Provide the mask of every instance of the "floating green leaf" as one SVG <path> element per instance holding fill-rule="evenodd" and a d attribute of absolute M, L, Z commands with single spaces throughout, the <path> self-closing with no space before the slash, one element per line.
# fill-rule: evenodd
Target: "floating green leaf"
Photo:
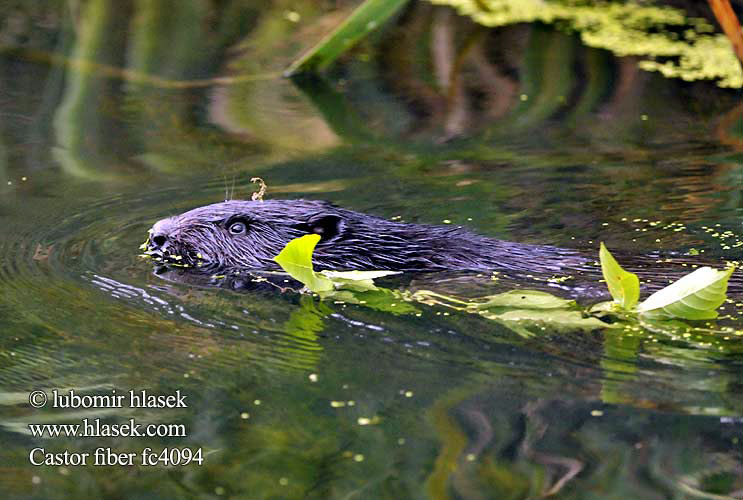
<path fill-rule="evenodd" d="M 502 322 L 511 329 L 510 322 L 518 323 L 525 329 L 514 330 L 521 334 L 530 327 L 536 326 L 541 327 L 548 326 L 550 332 L 572 330 L 580 330 L 589 331 L 606 328 L 611 328 L 615 325 L 608 324 L 595 317 L 585 317 L 580 310 L 553 309 L 549 310 L 531 309 L 513 309 L 498 313 L 487 311 L 480 311 L 481 315 L 486 318 Z"/>
<path fill-rule="evenodd" d="M 387 312 L 397 315 L 402 314 L 413 314 L 419 312 L 417 308 L 407 301 L 399 291 L 382 288 L 377 288 L 373 290 L 356 290 L 348 289 L 320 294 L 322 298 L 331 298 L 335 301 L 361 305 L 375 310 Z"/>
<path fill-rule="evenodd" d="M 340 25 L 303 56 L 291 64 L 285 72 L 285 76 L 291 76 L 304 72 L 311 72 L 324 69 L 332 63 L 341 55 L 349 49 L 392 16 L 407 3 L 407 0 L 366 0 Z"/>
<path fill-rule="evenodd" d="M 585 315 L 573 300 L 564 299 L 539 290 L 514 290 L 477 299 L 464 300 L 428 290 L 419 290 L 409 296 L 411 300 L 433 306 L 438 306 L 479 315 L 483 317 L 500 323 L 521 336 L 530 337 L 548 331 L 553 332 L 558 331 L 577 330 L 590 331 L 603 328 L 611 328 L 615 326 L 602 321 L 598 318 Z"/>
<path fill-rule="evenodd" d="M 305 285 L 309 289 L 314 292 L 330 291 L 334 289 L 333 282 L 328 278 L 314 271 L 312 260 L 312 254 L 316 245 L 321 238 L 320 235 L 312 234 L 291 240 L 274 259 L 288 274 Z"/>
<path fill-rule="evenodd" d="M 400 273 L 393 271 L 335 271 L 324 270 L 319 273 L 330 279 L 334 283 L 337 288 L 349 289 L 358 291 L 377 290 L 378 288 L 374 284 L 373 280 L 377 278 Z"/>
<path fill-rule="evenodd" d="M 602 273 L 609 289 L 610 294 L 616 303 L 623 309 L 628 310 L 632 308 L 637 304 L 640 294 L 639 279 L 635 274 L 625 271 L 614 258 L 603 243 L 600 244 L 600 258 Z"/>
<path fill-rule="evenodd" d="M 718 270 L 708 267 L 703 267 L 691 273 L 665 288 L 653 294 L 638 306 L 638 312 L 647 317 L 656 319 L 669 318 L 680 318 L 692 320 L 709 319 L 716 318 L 718 314 L 716 309 L 725 301 L 728 281 L 735 268 L 733 267 L 727 270 Z"/>
<path fill-rule="evenodd" d="M 321 238 L 316 234 L 302 236 L 290 241 L 274 260 L 291 276 L 302 283 L 310 290 L 317 293 L 328 292 L 338 289 L 352 290 L 360 292 L 378 290 L 372 279 L 399 273 L 395 271 L 327 271 L 315 272 L 312 262 L 312 257 L 315 247 Z"/>
<path fill-rule="evenodd" d="M 546 292 L 534 290 L 512 290 L 510 291 L 485 297 L 476 302 L 468 304 L 468 308 L 479 310 L 483 309 L 500 308 L 540 309 L 555 309 L 575 307 L 575 301 L 557 297 Z"/>
<path fill-rule="evenodd" d="M 357 270 L 349 271 L 335 271 L 325 270 L 320 273 L 331 279 L 340 279 L 354 281 L 359 281 L 372 280 L 378 278 L 396 274 L 401 274 L 397 271 L 382 270 L 368 271 L 361 271 Z"/>
<path fill-rule="evenodd" d="M 523 336 L 532 336 L 536 333 L 543 332 L 545 325 L 552 331 L 577 330 L 589 331 L 612 326 L 594 317 L 586 317 L 577 307 L 575 301 L 561 298 L 545 292 L 536 290 L 513 290 L 486 297 L 477 301 L 470 301 L 465 309 L 467 312 L 476 313 L 488 319 L 500 322 L 515 332 Z"/>

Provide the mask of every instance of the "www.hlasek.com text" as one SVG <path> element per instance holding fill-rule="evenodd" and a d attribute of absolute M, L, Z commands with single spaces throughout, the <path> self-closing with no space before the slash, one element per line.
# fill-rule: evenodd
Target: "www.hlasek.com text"
<path fill-rule="evenodd" d="M 70 438 L 75 437 L 186 437 L 186 427 L 182 424 L 139 424 L 132 417 L 125 423 L 105 423 L 99 418 L 90 419 L 84 418 L 80 423 L 72 424 L 27 424 L 32 437 L 66 437 Z"/>

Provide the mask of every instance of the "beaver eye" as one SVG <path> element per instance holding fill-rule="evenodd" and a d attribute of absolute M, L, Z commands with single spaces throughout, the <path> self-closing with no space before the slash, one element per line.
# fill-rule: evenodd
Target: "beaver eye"
<path fill-rule="evenodd" d="M 241 235 L 246 233 L 247 229 L 246 225 L 242 222 L 238 221 L 231 224 L 230 224 L 228 229 L 231 234 L 236 235 Z"/>

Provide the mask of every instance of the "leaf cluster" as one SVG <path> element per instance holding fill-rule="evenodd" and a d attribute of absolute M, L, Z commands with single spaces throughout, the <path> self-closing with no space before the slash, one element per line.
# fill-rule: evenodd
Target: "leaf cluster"
<path fill-rule="evenodd" d="M 601 244 L 599 254 L 602 272 L 613 301 L 598 304 L 587 310 L 572 301 L 537 290 L 513 290 L 498 294 L 466 300 L 427 290 L 419 290 L 414 293 L 381 288 L 374 283 L 374 279 L 399 273 L 392 271 L 314 271 L 311 255 L 320 239 L 320 235 L 306 235 L 289 242 L 274 260 L 291 276 L 323 299 L 363 305 L 374 309 L 401 314 L 418 313 L 414 303 L 447 308 L 478 315 L 505 325 L 522 336 L 533 336 L 535 327 L 543 331 L 546 324 L 552 330 L 593 330 L 601 328 L 613 328 L 638 322 L 679 319 L 692 320 L 712 319 L 717 317 L 717 308 L 725 301 L 728 281 L 735 267 L 720 271 L 703 266 L 640 302 L 640 280 L 636 275 L 623 269 L 605 246 Z"/>

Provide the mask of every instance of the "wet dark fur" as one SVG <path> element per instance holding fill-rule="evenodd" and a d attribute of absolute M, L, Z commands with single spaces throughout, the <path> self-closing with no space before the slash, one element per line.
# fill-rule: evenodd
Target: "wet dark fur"
<path fill-rule="evenodd" d="M 315 250 L 313 259 L 316 269 L 422 271 L 467 270 L 477 271 L 504 270 L 556 272 L 585 268 L 589 261 L 575 251 L 553 247 L 512 243 L 478 235 L 460 227 L 413 224 L 393 221 L 340 208 L 326 202 L 302 200 L 241 201 L 234 200 L 201 207 L 159 222 L 153 228 L 148 251 L 155 256 L 211 272 L 242 269 L 265 270 L 279 269 L 273 259 L 290 240 L 306 234 L 319 233 L 322 237 Z M 231 235 L 228 229 L 237 220 L 248 225 L 245 235 Z"/>

